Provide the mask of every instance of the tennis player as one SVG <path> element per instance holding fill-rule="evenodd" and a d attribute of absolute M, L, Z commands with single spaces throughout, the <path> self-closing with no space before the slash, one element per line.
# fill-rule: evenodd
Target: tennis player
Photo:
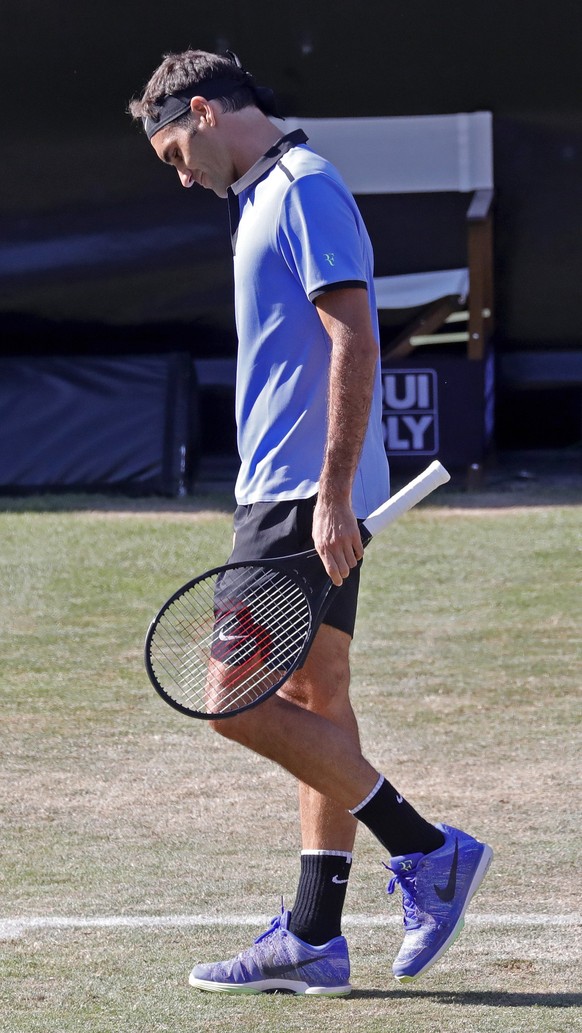
<path fill-rule="evenodd" d="M 140 120 L 157 157 L 176 169 L 182 187 L 201 186 L 228 200 L 234 261 L 236 327 L 238 338 L 236 417 L 241 464 L 236 486 L 235 538 L 231 561 L 271 557 L 315 547 L 338 591 L 302 669 L 277 693 L 259 707 L 212 725 L 217 732 L 282 765 L 298 780 L 302 839 L 300 879 L 292 911 L 283 910 L 254 944 L 233 959 L 195 966 L 189 983 L 201 989 L 240 994 L 278 989 L 301 993 L 340 995 L 349 993 L 349 955 L 341 923 L 357 823 L 364 822 L 390 856 L 390 893 L 399 885 L 403 895 L 404 939 L 392 969 L 397 980 L 412 980 L 429 969 L 461 932 L 465 909 L 483 879 L 492 857 L 491 848 L 456 828 L 427 821 L 361 753 L 357 722 L 349 699 L 349 651 L 354 629 L 363 548 L 357 522 L 389 497 L 389 476 L 382 434 L 379 339 L 370 241 L 357 207 L 336 169 L 311 150 L 302 130 L 283 135 L 269 117 L 276 114 L 272 92 L 257 85 L 236 57 L 191 50 L 166 56 L 130 110 Z"/>

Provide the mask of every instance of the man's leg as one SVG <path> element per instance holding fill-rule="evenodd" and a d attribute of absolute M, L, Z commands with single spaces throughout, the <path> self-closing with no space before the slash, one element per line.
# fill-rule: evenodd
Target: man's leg
<path fill-rule="evenodd" d="M 348 669 L 345 643 L 326 625 L 317 636 L 312 662 L 287 690 L 268 699 L 259 707 L 223 721 L 212 722 L 213 729 L 281 765 L 302 783 L 301 796 L 304 843 L 340 845 L 340 853 L 353 844 L 354 824 L 349 809 L 362 820 L 392 856 L 393 879 L 389 890 L 398 882 L 403 892 L 405 939 L 393 968 L 397 980 L 413 979 L 428 969 L 455 940 L 463 925 L 465 908 L 484 877 L 492 855 L 490 848 L 455 828 L 429 824 L 363 756 L 347 693 Z M 195 967 L 189 979 L 193 986 L 239 994 L 279 988 L 301 993 L 343 994 L 349 992 L 349 961 L 344 937 L 306 941 L 290 928 L 293 915 L 285 911 L 248 951 L 228 961 Z M 346 870 L 331 877 L 336 884 L 347 878 Z M 321 911 L 316 900 L 312 915 Z"/>
<path fill-rule="evenodd" d="M 335 801 L 300 782 L 299 793 L 302 846 L 300 877 L 289 926 L 290 930 L 303 941 L 315 945 L 325 944 L 341 933 L 341 920 L 351 866 L 352 852 L 358 821 Z M 304 667 L 283 688 L 280 693 L 284 698 L 326 718 L 349 734 L 358 750 L 360 746 L 358 727 L 349 697 L 349 652 L 351 636 L 328 625 L 323 625 L 319 631 Z"/>
<path fill-rule="evenodd" d="M 299 887 L 289 927 L 302 941 L 318 947 L 341 934 L 341 917 L 350 869 L 355 823 L 349 809 L 358 810 L 358 819 L 364 822 L 391 854 L 399 855 L 411 850 L 424 854 L 443 846 L 444 834 L 423 818 L 362 756 L 356 722 L 349 701 L 349 636 L 326 625 L 319 630 L 307 665 L 282 692 L 265 701 L 260 707 L 224 721 L 213 723 L 218 732 L 281 764 L 300 781 L 303 846 Z"/>
<path fill-rule="evenodd" d="M 300 804 L 302 840 L 301 872 L 298 889 L 291 916 L 290 930 L 309 944 L 320 945 L 341 934 L 341 918 L 351 866 L 351 857 L 357 824 L 352 815 L 334 801 L 304 783 L 300 783 Z M 304 668 L 283 688 L 281 695 L 290 701 L 326 719 L 351 737 L 354 749 L 360 751 L 359 731 L 349 696 L 349 660 L 350 636 L 328 625 L 322 625 Z M 444 835 L 418 814 L 385 778 L 369 803 L 358 811 L 358 817 L 372 829 L 392 856 L 410 852 L 428 853 L 443 846 Z"/>
<path fill-rule="evenodd" d="M 293 676 L 279 692 L 282 697 L 325 718 L 349 735 L 358 753 L 360 749 L 358 726 L 349 696 L 349 650 L 351 641 L 348 635 L 324 624 L 317 635 L 304 667 Z M 303 849 L 325 849 L 351 852 L 353 845 L 358 821 L 333 799 L 323 795 L 302 781 L 299 787 L 302 845 Z"/>
<path fill-rule="evenodd" d="M 329 708 L 321 704 L 319 713 L 277 693 L 258 706 L 226 720 L 210 721 L 211 727 L 222 735 L 277 763 L 317 794 L 313 799 L 324 798 L 335 804 L 333 813 L 339 815 L 345 810 L 358 811 L 358 818 L 364 822 L 391 852 L 395 847 L 389 843 L 391 825 L 401 822 L 403 798 L 393 790 L 393 802 L 388 791 L 382 790 L 383 808 L 392 811 L 395 800 L 399 808 L 384 821 L 374 806 L 374 800 L 379 794 L 381 781 L 385 787 L 390 786 L 362 754 L 358 738 L 345 704 L 343 710 L 343 720 L 335 722 L 325 711 Z M 310 816 L 310 835 L 314 835 L 314 829 L 326 829 L 331 834 L 328 805 L 319 800 Z M 344 814 L 340 819 L 344 836 L 353 825 Z M 435 828 L 417 815 L 419 832 Z M 437 842 L 442 842 L 442 835 L 436 834 Z"/>
<path fill-rule="evenodd" d="M 301 780 L 299 787 L 302 839 L 301 874 L 292 913 L 284 911 L 272 924 L 271 928 L 248 949 L 234 959 L 195 967 L 190 975 L 190 984 L 197 988 L 232 993 L 284 989 L 299 993 L 342 995 L 350 993 L 348 945 L 341 934 L 341 915 L 345 898 L 357 822 L 345 805 Z M 280 702 L 283 713 L 313 715 L 322 721 L 323 727 L 336 728 L 356 758 L 361 756 L 357 724 L 349 699 L 349 635 L 325 625 L 319 630 L 305 666 L 285 685 Z M 251 746 L 244 727 L 233 728 L 230 720 L 214 725 L 217 730 Z M 273 722 L 264 714 L 273 733 L 279 707 L 275 701 Z M 260 709 L 271 704 L 269 699 Z"/>

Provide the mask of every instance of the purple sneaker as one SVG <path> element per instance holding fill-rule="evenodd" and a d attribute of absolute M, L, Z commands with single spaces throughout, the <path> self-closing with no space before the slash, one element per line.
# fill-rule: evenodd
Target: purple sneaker
<path fill-rule="evenodd" d="M 455 941 L 463 929 L 466 908 L 484 878 L 493 857 L 493 849 L 463 832 L 443 824 L 437 824 L 445 836 L 445 842 L 442 847 L 428 854 L 418 853 L 392 858 L 388 868 L 394 873 L 387 890 L 391 895 L 397 883 L 401 887 L 404 916 L 404 940 L 393 965 L 394 977 L 401 982 L 412 981 L 429 969 Z"/>
<path fill-rule="evenodd" d="M 263 992 L 284 991 L 300 994 L 339 996 L 348 995 L 352 989 L 349 983 L 350 969 L 347 944 L 343 936 L 337 937 L 322 946 L 312 946 L 302 941 L 289 931 L 290 911 L 281 910 L 281 914 L 272 920 L 269 929 L 259 936 L 252 946 L 230 960 L 196 966 L 190 974 L 189 983 L 197 989 L 234 994 L 250 994 Z"/>

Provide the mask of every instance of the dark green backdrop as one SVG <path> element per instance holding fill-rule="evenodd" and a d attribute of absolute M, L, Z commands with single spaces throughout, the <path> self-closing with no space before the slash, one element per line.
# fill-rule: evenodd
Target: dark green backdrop
<path fill-rule="evenodd" d="M 276 3 L 263 0 L 217 0 L 211 5 L 166 1 L 3 0 L 1 46 L 3 137 L 1 211 L 6 229 L 0 281 L 0 322 L 10 335 L 23 319 L 135 325 L 181 320 L 221 335 L 228 321 L 219 298 L 229 282 L 226 222 L 221 203 L 205 196 L 203 205 L 168 180 L 174 174 L 158 165 L 123 111 L 130 96 L 142 86 L 163 52 L 188 45 L 237 50 L 260 81 L 273 85 L 289 113 L 311 115 L 381 115 L 491 109 L 495 114 L 497 204 L 496 263 L 500 348 L 575 345 L 580 342 L 579 301 L 582 266 L 582 85 L 579 4 L 574 0 L 511 2 L 504 0 L 385 0 Z M 204 255 L 204 221 L 225 226 L 224 244 L 208 243 L 208 272 L 200 276 L 190 264 L 183 241 L 163 274 L 153 257 L 155 243 L 139 236 L 150 226 L 182 226 L 195 215 L 202 232 L 196 250 Z M 46 270 L 46 249 L 72 236 L 112 242 L 112 265 L 83 258 L 76 268 Z M 141 257 L 131 264 L 131 233 Z M 39 240 L 45 247 L 40 257 L 35 248 Z M 126 252 L 118 252 L 125 235 Z"/>

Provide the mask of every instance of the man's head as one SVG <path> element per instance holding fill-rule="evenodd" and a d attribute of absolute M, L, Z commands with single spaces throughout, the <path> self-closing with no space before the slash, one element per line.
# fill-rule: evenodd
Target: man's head
<path fill-rule="evenodd" d="M 141 98 L 130 101 L 129 110 L 134 119 L 141 119 L 145 132 L 160 159 L 176 167 L 182 185 L 188 187 L 197 183 L 213 190 L 220 196 L 226 196 L 226 189 L 237 177 L 237 140 L 227 115 L 245 111 L 246 122 L 257 122 L 256 115 L 265 122 L 264 115 L 275 114 L 275 103 L 271 91 L 256 86 L 251 75 L 244 70 L 234 54 L 224 56 L 197 50 L 188 50 L 179 54 L 168 54 L 148 82 Z"/>

